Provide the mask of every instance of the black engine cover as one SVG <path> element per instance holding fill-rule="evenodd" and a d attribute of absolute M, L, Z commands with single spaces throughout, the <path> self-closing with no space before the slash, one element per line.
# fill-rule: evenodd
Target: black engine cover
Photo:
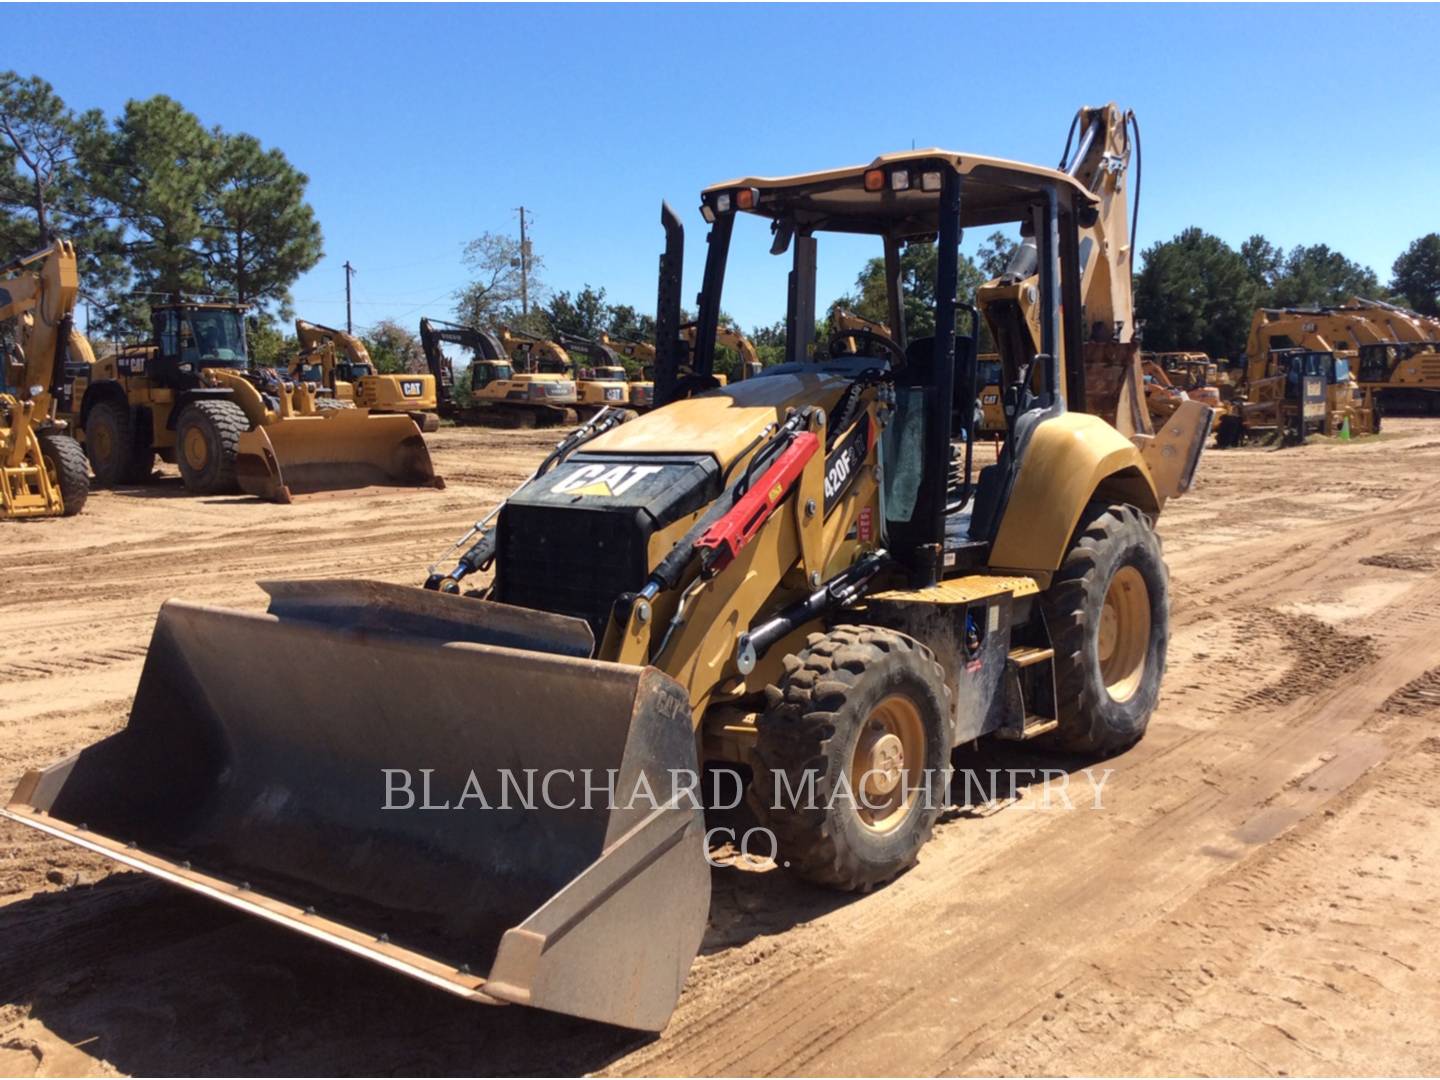
<path fill-rule="evenodd" d="M 578 453 L 507 500 L 499 518 L 495 595 L 501 602 L 587 619 L 600 641 L 614 601 L 622 592 L 639 590 L 650 571 L 649 545 L 652 534 L 709 505 L 721 492 L 720 470 L 711 455 L 610 455 Z"/>

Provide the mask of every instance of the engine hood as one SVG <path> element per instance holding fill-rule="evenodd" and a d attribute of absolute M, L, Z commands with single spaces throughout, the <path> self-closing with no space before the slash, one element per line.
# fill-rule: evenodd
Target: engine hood
<path fill-rule="evenodd" d="M 790 409 L 814 404 L 830 412 L 851 380 L 841 375 L 805 372 L 763 375 L 664 406 L 643 415 L 596 438 L 585 446 L 585 455 L 708 455 L 718 464 L 726 466 L 742 453 L 768 425 L 784 420 Z"/>

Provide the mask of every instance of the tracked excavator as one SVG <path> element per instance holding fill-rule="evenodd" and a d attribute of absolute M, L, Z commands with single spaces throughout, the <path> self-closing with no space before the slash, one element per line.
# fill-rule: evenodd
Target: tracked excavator
<path fill-rule="evenodd" d="M 429 370 L 436 381 L 439 415 L 456 423 L 511 427 L 556 426 L 574 421 L 575 383 L 566 376 L 525 371 L 517 372 L 506 344 L 518 344 L 518 340 L 503 329 L 499 334 L 478 328 L 423 317 L 420 322 L 421 343 Z M 456 383 L 452 362 L 443 350 L 445 344 L 455 345 L 471 353 L 468 393 L 462 394 Z"/>
<path fill-rule="evenodd" d="M 152 340 L 71 367 L 65 415 L 81 433 L 98 485 L 141 484 L 150 480 L 155 457 L 177 465 L 187 491 L 201 496 L 243 491 L 272 502 L 289 503 L 294 494 L 377 485 L 442 488 L 418 426 L 406 415 L 375 415 L 364 409 L 323 410 L 308 384 L 292 382 L 275 369 L 251 365 L 245 334 L 243 304 L 178 301 L 151 306 Z"/>
<path fill-rule="evenodd" d="M 1189 487 L 1208 429 L 1209 409 L 1187 400 L 1160 429 L 1147 430 L 1130 319 L 1130 274 L 1097 274 L 1097 257 L 1129 267 L 1122 184 L 1129 158 L 1110 154 L 1112 129 L 1127 117 L 1112 106 L 1080 111 L 1075 155 L 1058 169 L 930 148 L 882 155 L 866 164 L 786 177 L 741 176 L 700 193 L 706 238 L 693 354 L 679 340 L 684 227 L 667 205 L 657 313 L 657 409 L 625 423 L 606 413 L 573 433 L 417 587 L 362 581 L 270 582 L 268 615 L 170 601 L 161 611 L 127 728 L 68 759 L 24 776 L 4 812 L 12 819 L 474 1002 L 522 1004 L 650 1031 L 666 1026 L 706 926 L 710 880 L 703 813 L 691 780 L 704 762 L 737 770 L 787 872 L 835 890 L 868 891 L 914 865 L 945 803 L 951 748 L 987 736 L 1095 754 L 1117 754 L 1144 736 L 1159 694 L 1168 640 L 1168 581 L 1155 526 L 1166 504 Z M 961 229 L 1021 221 L 1034 239 L 1031 287 L 1038 342 L 1001 342 L 1010 432 L 994 465 L 971 469 L 972 424 L 952 465 L 953 407 L 978 393 L 972 309 L 958 293 Z M 895 293 L 889 327 L 850 357 L 811 361 L 818 248 L 835 235 L 869 237 L 893 264 L 907 242 L 937 244 L 932 333 L 908 334 Z M 713 369 L 735 221 L 743 214 L 770 225 L 769 252 L 790 262 L 784 363 L 722 388 Z M 235 656 L 305 656 L 257 679 Z M 1094 393 L 1091 366 L 1119 380 Z"/>
<path fill-rule="evenodd" d="M 577 413 L 583 419 L 588 419 L 605 409 L 625 409 L 630 405 L 631 387 L 620 353 L 609 345 L 603 335 L 594 339 L 572 334 L 560 333 L 558 343 L 569 359 L 568 372 L 574 376 L 577 393 Z"/>
<path fill-rule="evenodd" d="M 57 239 L 47 247 L 0 267 L 0 323 L 10 322 L 11 349 L 0 368 L 0 519 L 76 515 L 84 507 L 89 491 L 88 469 L 83 451 L 56 412 L 64 391 L 64 366 L 72 341 L 88 350 L 88 344 L 72 324 L 79 283 L 76 254 L 71 242 Z"/>
<path fill-rule="evenodd" d="M 763 365 L 753 344 L 741 331 L 727 324 L 720 324 L 714 332 L 717 345 L 732 349 L 739 358 L 738 364 L 732 368 L 732 377 L 717 373 L 712 376 L 721 387 L 732 381 L 738 382 L 757 375 L 762 371 Z M 697 346 L 698 338 L 697 323 L 688 321 L 680 327 L 680 339 L 693 356 Z"/>
<path fill-rule="evenodd" d="M 600 336 L 601 342 L 621 356 L 631 360 L 639 367 L 639 374 L 629 378 L 628 397 L 629 407 L 636 412 L 646 411 L 654 405 L 654 368 L 658 351 L 653 344 L 614 338 L 602 332 Z"/>
<path fill-rule="evenodd" d="M 1383 411 L 1435 414 L 1440 411 L 1440 320 L 1381 301 L 1356 297 L 1340 310 L 1357 314 L 1385 330 L 1390 340 L 1361 343 L 1358 357 L 1358 377 L 1361 384 L 1371 389 Z"/>
<path fill-rule="evenodd" d="M 295 325 L 300 351 L 289 367 L 289 378 L 300 381 L 313 374 L 318 385 L 329 391 L 331 400 L 344 405 L 368 409 L 375 414 L 400 414 L 408 416 L 424 433 L 438 431 L 438 421 L 435 377 L 430 374 L 402 373 L 379 374 L 362 339 L 348 332 L 296 319 Z M 321 398 L 316 402 L 322 406 L 326 399 Z"/>

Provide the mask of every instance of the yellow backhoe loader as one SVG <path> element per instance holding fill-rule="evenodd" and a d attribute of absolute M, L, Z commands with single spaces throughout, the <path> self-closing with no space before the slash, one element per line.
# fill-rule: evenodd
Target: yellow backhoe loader
<path fill-rule="evenodd" d="M 439 414 L 457 423 L 509 427 L 551 426 L 571 423 L 575 418 L 576 392 L 575 383 L 566 376 L 516 370 L 506 344 L 519 345 L 515 337 L 502 329 L 500 335 L 481 329 L 423 317 L 420 322 L 421 343 L 429 370 L 436 381 Z M 452 362 L 442 349 L 446 343 L 467 350 L 471 357 L 467 393 L 462 393 L 456 383 Z"/>
<path fill-rule="evenodd" d="M 205 495 L 242 491 L 275 502 L 289 502 L 293 494 L 378 484 L 444 487 L 435 473 L 421 431 L 407 415 L 376 415 L 365 409 L 322 409 L 308 384 L 288 381 L 276 369 L 251 367 L 244 329 L 244 307 L 236 304 L 177 302 L 151 306 L 152 341 L 73 366 L 67 397 L 68 417 L 80 431 L 99 486 L 143 483 L 150 478 L 156 456 L 177 465 L 187 492 Z"/>
<path fill-rule="evenodd" d="M 436 567 L 425 589 L 362 581 L 271 582 L 268 615 L 171 602 L 162 609 L 127 729 L 21 781 L 4 813 L 27 825 L 472 1001 L 522 1004 L 650 1031 L 666 1026 L 705 928 L 711 876 L 696 778 L 702 761 L 744 768 L 753 805 L 787 872 L 834 889 L 862 891 L 886 884 L 914 864 L 945 804 L 952 748 L 984 736 L 1045 742 L 1091 755 L 1118 753 L 1144 736 L 1160 691 L 1168 639 L 1168 579 L 1154 525 L 1167 502 L 1189 486 L 1208 429 L 1209 409 L 1185 401 L 1160 431 L 1149 431 L 1134 362 L 1102 415 L 1087 376 L 1134 360 L 1128 274 L 1098 277 L 1083 248 L 1129 254 L 1121 184 L 1129 158 L 1108 158 L 1109 130 L 1125 118 L 1114 106 L 1081 111 L 1076 156 L 1060 170 L 928 148 L 884 155 L 867 164 L 784 178 L 743 177 L 703 190 L 700 215 L 709 223 L 693 354 L 680 347 L 683 226 L 667 205 L 657 318 L 657 409 L 625 423 L 606 413 L 564 440 L 529 480 L 473 530 L 453 568 Z M 995 464 L 971 471 L 972 424 L 952 469 L 953 401 L 977 395 L 973 309 L 957 297 L 961 230 L 1017 221 L 1034 233 L 1039 344 L 1002 351 L 1012 430 Z M 871 236 L 891 259 L 909 242 L 937 244 L 932 333 L 910 337 L 901 316 L 849 357 L 811 361 L 818 245 L 833 234 Z M 772 225 L 771 253 L 790 258 L 785 362 L 724 388 L 714 379 L 716 337 L 735 221 L 746 213 Z M 257 677 L 236 656 L 305 656 Z M 1105 319 L 1103 335 L 1081 325 L 1081 310 Z"/>
<path fill-rule="evenodd" d="M 0 323 L 9 322 L 9 350 L 0 369 L 0 519 L 74 515 L 82 510 L 89 492 L 88 469 L 83 451 L 57 416 L 58 400 L 63 393 L 64 363 L 73 338 L 85 342 L 73 325 L 73 312 L 79 287 L 76 254 L 70 242 L 58 239 L 49 246 L 0 267 Z"/>
<path fill-rule="evenodd" d="M 373 414 L 402 414 L 408 416 L 424 433 L 438 430 L 436 381 L 433 375 L 410 373 L 378 373 L 363 341 L 351 333 L 297 319 L 295 325 L 300 352 L 290 366 L 289 377 L 293 380 L 309 380 L 329 391 L 332 399 L 340 404 L 369 409 Z M 322 397 L 316 402 L 323 406 L 326 399 Z"/>

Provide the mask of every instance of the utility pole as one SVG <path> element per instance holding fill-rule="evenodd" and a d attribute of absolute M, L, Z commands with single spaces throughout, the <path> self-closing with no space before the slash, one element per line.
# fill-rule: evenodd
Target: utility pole
<path fill-rule="evenodd" d="M 530 249 L 527 234 L 527 213 L 523 205 L 518 208 L 520 223 L 520 248 L 522 316 L 528 320 L 528 281 Z"/>
<path fill-rule="evenodd" d="M 344 264 L 346 292 L 346 322 L 347 334 L 353 334 L 353 327 L 351 307 L 351 278 L 357 272 L 348 260 Z"/>

